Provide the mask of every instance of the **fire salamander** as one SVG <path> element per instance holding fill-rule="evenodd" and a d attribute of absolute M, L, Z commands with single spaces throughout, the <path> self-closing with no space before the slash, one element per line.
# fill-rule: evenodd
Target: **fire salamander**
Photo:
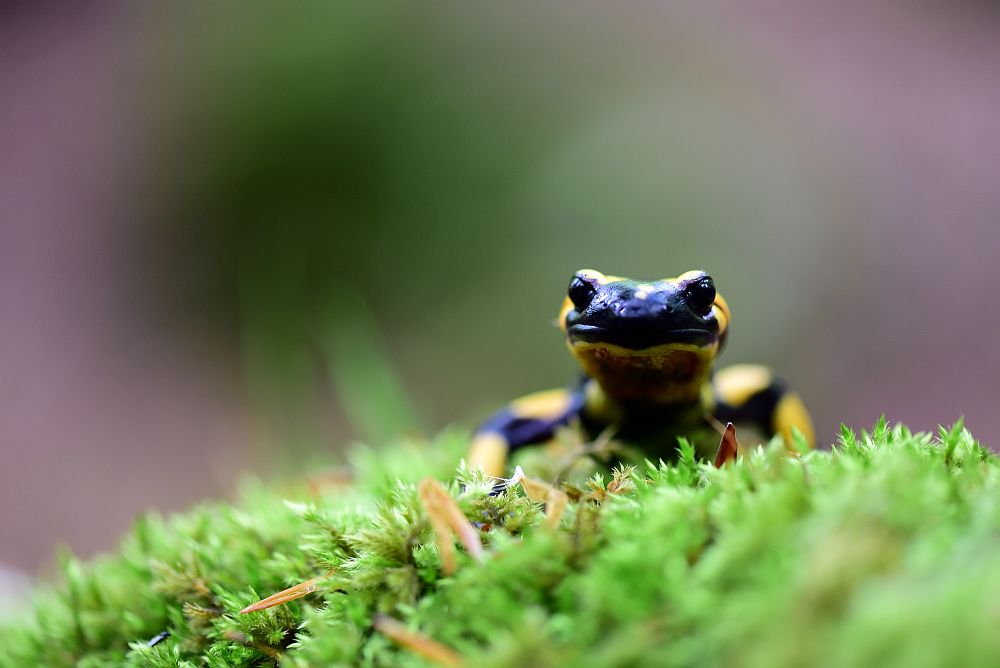
<path fill-rule="evenodd" d="M 677 456 L 677 436 L 689 438 L 702 458 L 710 458 L 720 442 L 716 425 L 732 422 L 768 437 L 780 434 L 789 445 L 795 428 L 813 448 L 814 432 L 810 417 L 799 396 L 765 366 L 735 365 L 713 372 L 714 363 L 725 343 L 731 319 L 730 310 L 710 276 L 702 271 L 689 271 L 675 278 L 646 282 L 605 275 L 595 270 L 581 270 L 572 277 L 557 321 L 570 351 L 585 372 L 581 380 L 570 388 L 539 392 L 516 400 L 487 420 L 475 433 L 468 462 L 499 478 L 507 471 L 509 455 L 525 446 L 553 442 L 558 429 L 577 423 L 588 440 L 612 432 L 615 440 L 638 447 L 642 456 L 669 461 Z"/>

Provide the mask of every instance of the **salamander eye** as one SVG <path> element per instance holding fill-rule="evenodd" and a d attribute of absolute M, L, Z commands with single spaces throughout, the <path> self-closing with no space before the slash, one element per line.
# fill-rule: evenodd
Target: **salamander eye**
<path fill-rule="evenodd" d="M 705 276 L 688 285 L 685 289 L 684 297 L 691 309 L 700 315 L 706 316 L 711 312 L 714 301 L 716 297 L 716 290 L 713 279 L 709 276 Z"/>
<path fill-rule="evenodd" d="M 598 280 L 580 271 L 571 279 L 568 290 L 568 295 L 577 310 L 583 310 L 589 305 L 597 291 Z"/>

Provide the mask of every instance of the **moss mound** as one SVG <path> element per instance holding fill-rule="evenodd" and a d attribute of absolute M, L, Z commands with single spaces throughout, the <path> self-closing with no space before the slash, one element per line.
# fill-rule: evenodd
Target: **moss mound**
<path fill-rule="evenodd" d="M 353 483 L 313 479 L 313 490 L 246 489 L 239 505 L 208 505 L 167 520 L 152 515 L 139 520 L 115 556 L 87 564 L 63 558 L 64 584 L 40 593 L 23 622 L 0 630 L 0 666 L 424 666 L 437 664 L 372 626 L 379 614 L 389 615 L 414 632 L 454 650 L 466 666 L 752 666 L 993 665 L 1000 653 L 1000 485 L 998 460 L 959 425 L 934 437 L 881 422 L 869 433 L 844 432 L 833 452 L 812 452 L 794 460 L 772 444 L 719 471 L 696 461 L 689 446 L 674 465 L 652 464 L 592 483 L 568 509 L 556 531 L 543 528 L 544 509 L 516 489 L 498 497 L 488 497 L 489 483 L 454 467 L 467 443 L 460 435 L 444 435 L 432 444 L 402 444 L 380 452 L 357 450 L 352 457 Z M 415 486 L 424 475 L 445 481 L 467 517 L 481 524 L 487 559 L 478 565 L 461 550 L 455 575 L 444 577 L 433 533 Z M 306 598 L 243 616 L 238 610 L 266 595 L 331 571 Z M 149 641 L 166 630 L 169 635 L 151 647 Z"/>

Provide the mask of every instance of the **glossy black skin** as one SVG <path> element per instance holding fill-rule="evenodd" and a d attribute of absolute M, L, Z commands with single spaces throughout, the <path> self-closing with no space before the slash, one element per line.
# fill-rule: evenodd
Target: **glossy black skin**
<path fill-rule="evenodd" d="M 683 343 L 702 347 L 710 345 L 720 339 L 719 324 L 712 309 L 715 292 L 714 284 L 708 274 L 701 274 L 678 283 L 665 280 L 648 283 L 626 279 L 611 281 L 603 284 L 576 276 L 570 286 L 569 295 L 574 307 L 566 315 L 564 325 L 570 343 L 580 342 L 609 344 L 632 350 L 640 350 L 670 343 Z"/>

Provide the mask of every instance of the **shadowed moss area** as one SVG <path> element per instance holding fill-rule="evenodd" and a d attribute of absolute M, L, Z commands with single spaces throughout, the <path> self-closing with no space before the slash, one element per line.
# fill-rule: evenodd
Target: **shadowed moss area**
<path fill-rule="evenodd" d="M 490 498 L 490 483 L 455 466 L 467 444 L 464 435 L 444 434 L 432 443 L 401 443 L 378 451 L 356 449 L 350 462 L 353 482 L 322 474 L 298 488 L 248 487 L 240 503 L 207 505 L 167 520 L 151 515 L 139 521 L 114 556 L 91 563 L 63 558 L 64 582 L 40 592 L 23 620 L 0 630 L 0 666 L 437 666 L 372 626 L 386 614 L 423 638 L 450 648 L 467 666 L 753 666 L 990 665 L 1000 653 L 1000 486 L 998 461 L 959 424 L 934 436 L 879 422 L 871 433 L 843 431 L 835 449 L 790 457 L 777 445 L 755 450 L 722 470 L 697 461 L 690 446 L 670 465 L 648 463 L 569 492 L 573 500 L 555 531 L 543 527 L 544 507 L 525 498 L 519 487 Z M 481 524 L 485 563 L 475 563 L 460 547 L 457 571 L 445 578 L 433 532 L 416 488 L 427 475 L 444 482 L 467 518 Z M 239 610 L 269 594 L 329 572 L 304 599 L 243 616 Z M 166 630 L 171 635 L 150 648 L 147 641 Z"/>

